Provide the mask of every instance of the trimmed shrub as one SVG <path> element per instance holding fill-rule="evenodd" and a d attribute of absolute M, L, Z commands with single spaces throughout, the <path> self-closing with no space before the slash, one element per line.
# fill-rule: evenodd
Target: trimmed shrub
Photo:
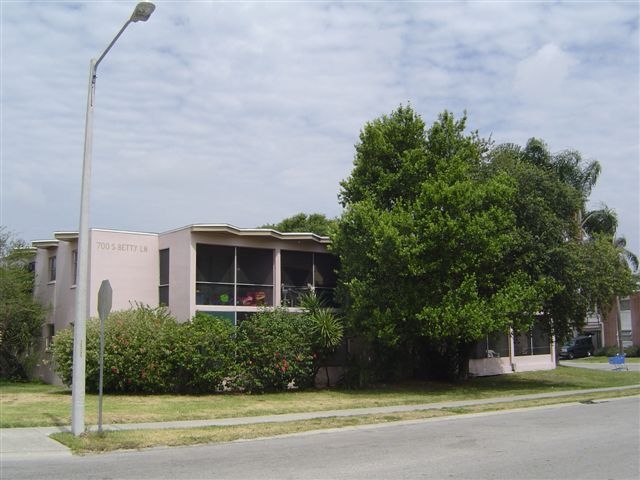
<path fill-rule="evenodd" d="M 103 390 L 107 392 L 122 392 L 155 393 L 172 391 L 174 387 L 169 346 L 175 342 L 179 326 L 164 307 L 155 308 L 139 305 L 135 308 L 112 313 L 105 322 L 104 329 L 105 350 L 104 355 Z M 86 331 L 86 391 L 97 392 L 99 388 L 99 364 L 100 320 L 92 319 L 87 322 Z M 55 335 L 53 348 L 56 371 L 64 383 L 68 385 L 72 384 L 73 350 L 73 328 L 68 328 Z"/>
<path fill-rule="evenodd" d="M 245 320 L 237 329 L 238 361 L 242 370 L 237 386 L 252 392 L 270 392 L 284 390 L 288 388 L 307 388 L 314 385 L 314 358 L 312 350 L 313 327 L 307 315 L 292 313 L 280 308 L 270 310 L 263 310 Z"/>
<path fill-rule="evenodd" d="M 236 350 L 235 335 L 235 328 L 227 320 L 206 314 L 198 313 L 190 323 L 183 324 L 169 349 L 173 369 L 171 376 L 175 382 L 175 390 L 182 393 L 210 393 L 223 390 L 237 378 L 239 369 L 235 356 Z"/>
<path fill-rule="evenodd" d="M 103 391 L 114 393 L 205 393 L 235 390 L 258 392 L 280 391 L 290 388 L 307 388 L 313 386 L 316 372 L 324 350 L 330 351 L 336 342 L 337 333 L 324 331 L 334 327 L 332 317 L 321 323 L 308 314 L 287 312 L 283 309 L 265 310 L 251 316 L 236 329 L 227 320 L 199 313 L 190 322 L 179 324 L 164 307 L 156 308 L 138 305 L 132 309 L 112 313 L 105 322 L 105 338 Z M 86 355 L 86 389 L 91 393 L 99 390 L 99 351 L 100 321 L 92 318 L 87 324 Z M 58 333 L 54 339 L 53 347 L 56 370 L 63 382 L 69 386 L 72 381 L 73 353 L 73 328 L 68 328 Z M 326 339 L 330 332 L 332 342 Z"/>

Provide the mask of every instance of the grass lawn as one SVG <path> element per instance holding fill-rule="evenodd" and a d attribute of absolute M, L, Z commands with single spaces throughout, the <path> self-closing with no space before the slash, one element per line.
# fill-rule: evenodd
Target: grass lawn
<path fill-rule="evenodd" d="M 616 372 L 581 369 L 560 366 L 554 370 L 476 378 L 454 383 L 417 382 L 394 385 L 379 385 L 376 389 L 353 390 L 324 390 L 257 395 L 227 394 L 193 396 L 179 395 L 103 395 L 103 424 L 110 424 L 227 418 L 340 409 L 400 405 L 423 404 L 436 402 L 475 399 L 543 392 L 619 386 L 640 384 L 640 372 L 625 371 Z M 34 383 L 22 384 L 0 382 L 0 428 L 43 426 L 70 426 L 71 394 L 69 389 Z M 87 394 L 85 402 L 85 424 L 97 425 L 98 396 Z"/>
<path fill-rule="evenodd" d="M 616 397 L 640 395 L 640 387 L 631 390 L 572 395 L 563 397 L 540 400 L 529 400 L 451 408 L 421 410 L 415 411 L 342 417 L 319 418 L 301 421 L 279 422 L 231 426 L 217 426 L 181 429 L 134 430 L 126 431 L 106 431 L 101 434 L 95 433 L 87 433 L 77 437 L 70 433 L 56 433 L 50 436 L 70 448 L 72 452 L 81 454 L 92 453 L 102 453 L 117 450 L 136 450 L 154 447 L 170 447 L 236 441 L 313 431 L 394 422 L 431 419 L 440 417 L 524 408 L 573 403 L 577 402 L 590 403 L 603 399 L 610 401 Z"/>

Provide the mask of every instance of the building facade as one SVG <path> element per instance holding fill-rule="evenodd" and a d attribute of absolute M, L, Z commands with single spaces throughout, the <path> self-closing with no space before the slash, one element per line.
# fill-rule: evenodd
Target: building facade
<path fill-rule="evenodd" d="M 89 273 L 89 315 L 97 318 L 98 291 L 103 280 L 109 280 L 112 288 L 112 310 L 124 310 L 141 303 L 152 307 L 166 305 L 179 322 L 189 321 L 198 311 L 224 318 L 236 325 L 248 315 L 268 306 L 298 307 L 300 294 L 312 288 L 322 297 L 332 300 L 336 282 L 337 259 L 327 251 L 328 238 L 309 233 L 282 233 L 267 229 L 243 229 L 224 224 L 206 224 L 189 226 L 160 234 L 94 229 L 90 230 Z M 51 367 L 52 355 L 49 347 L 55 333 L 69 326 L 75 317 L 78 234 L 73 232 L 57 232 L 53 239 L 31 242 L 36 251 L 34 296 L 49 309 L 43 333 L 45 348 L 44 359 L 36 373 L 37 377 L 48 383 L 59 383 Z"/>
<path fill-rule="evenodd" d="M 636 292 L 628 297 L 624 297 L 620 299 L 620 322 L 618 325 L 618 319 L 617 310 L 614 305 L 606 314 L 598 314 L 591 317 L 586 322 L 583 333 L 593 336 L 594 342 L 596 348 L 609 347 L 618 347 L 621 340 L 623 347 L 640 346 L 640 292 Z"/>

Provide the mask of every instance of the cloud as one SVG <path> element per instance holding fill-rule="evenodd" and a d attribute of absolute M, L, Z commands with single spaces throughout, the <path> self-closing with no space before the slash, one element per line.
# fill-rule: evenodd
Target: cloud
<path fill-rule="evenodd" d="M 300 211 L 338 215 L 339 182 L 349 175 L 359 131 L 365 123 L 409 101 L 429 125 L 443 109 L 470 115 L 468 125 L 499 142 L 523 143 L 532 136 L 543 138 L 556 151 L 571 147 L 603 163 L 603 174 L 591 198 L 615 208 L 630 246 L 638 251 L 640 236 L 638 224 L 638 11 L 631 3 L 390 2 L 159 2 L 149 22 L 130 25 L 98 68 L 95 110 L 91 225 L 109 228 L 162 231 L 193 222 L 225 222 L 248 227 L 276 221 Z M 1 145 L 3 222 L 29 240 L 59 229 L 76 229 L 83 144 L 89 58 L 100 54 L 131 12 L 122 2 L 46 3 L 7 2 L 0 4 L 2 28 L 2 131 Z M 27 186 L 46 200 L 46 207 L 19 201 L 19 190 L 28 198 Z"/>
<path fill-rule="evenodd" d="M 516 91 L 522 98 L 531 103 L 542 102 L 546 103 L 568 90 L 567 82 L 572 67 L 576 62 L 572 57 L 556 45 L 552 44 L 546 44 L 531 56 L 519 62 L 516 68 L 514 87 Z"/>

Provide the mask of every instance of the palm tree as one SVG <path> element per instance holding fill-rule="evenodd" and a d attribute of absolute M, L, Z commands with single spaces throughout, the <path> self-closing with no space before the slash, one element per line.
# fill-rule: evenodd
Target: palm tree
<path fill-rule="evenodd" d="M 625 237 L 617 237 L 616 234 L 618 224 L 617 217 L 614 211 L 604 205 L 601 209 L 595 210 L 588 213 L 582 221 L 581 226 L 582 231 L 588 241 L 598 235 L 602 235 L 611 238 L 612 244 L 618 253 L 618 258 L 622 265 L 628 268 L 634 273 L 638 272 L 639 263 L 637 255 L 626 248 L 627 244 Z M 623 355 L 622 330 L 621 319 L 620 296 L 616 294 L 614 304 L 616 309 L 617 331 L 619 353 Z"/>

